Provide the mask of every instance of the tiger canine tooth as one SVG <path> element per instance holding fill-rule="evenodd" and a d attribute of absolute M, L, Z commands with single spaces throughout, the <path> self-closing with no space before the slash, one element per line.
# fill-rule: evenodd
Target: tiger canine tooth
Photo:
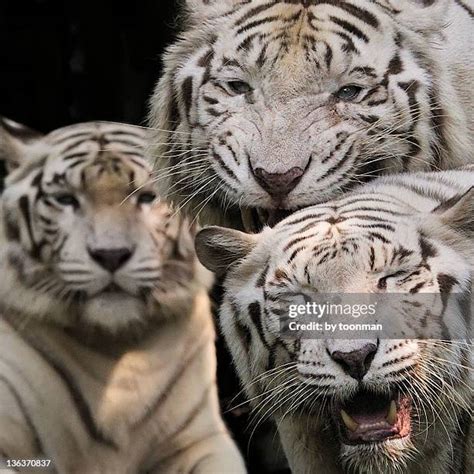
<path fill-rule="evenodd" d="M 397 419 L 397 409 L 396 404 L 394 400 L 392 400 L 390 406 L 390 407 L 386 420 L 390 425 L 394 425 Z"/>
<path fill-rule="evenodd" d="M 353 420 L 344 410 L 341 410 L 341 416 L 343 421 L 346 426 L 350 431 L 355 432 L 359 427 L 358 423 Z"/>

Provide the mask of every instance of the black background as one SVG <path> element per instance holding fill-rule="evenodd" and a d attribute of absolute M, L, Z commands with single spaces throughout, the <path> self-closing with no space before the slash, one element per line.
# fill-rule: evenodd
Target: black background
<path fill-rule="evenodd" d="M 107 0 L 0 0 L 0 114 L 43 132 L 76 122 L 95 120 L 109 120 L 140 124 L 144 123 L 148 98 L 160 73 L 161 62 L 160 56 L 166 46 L 173 40 L 177 25 L 178 2 L 171 0 L 130 0 L 126 2 Z"/>

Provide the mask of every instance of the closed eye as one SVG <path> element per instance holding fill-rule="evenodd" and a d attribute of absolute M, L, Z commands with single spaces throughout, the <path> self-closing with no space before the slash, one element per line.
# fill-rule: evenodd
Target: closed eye
<path fill-rule="evenodd" d="M 387 288 L 387 280 L 391 278 L 396 278 L 407 273 L 407 271 L 403 270 L 401 270 L 394 273 L 385 276 L 379 279 L 377 284 L 377 288 L 383 290 Z"/>
<path fill-rule="evenodd" d="M 138 205 L 139 204 L 152 204 L 157 198 L 157 194 L 154 192 L 141 192 L 137 198 Z"/>
<path fill-rule="evenodd" d="M 250 85 L 251 84 L 245 83 L 247 82 L 236 80 L 232 80 L 234 81 L 228 81 L 227 84 L 228 89 L 234 94 L 237 95 L 241 95 L 249 93 L 252 89 Z"/>
<path fill-rule="evenodd" d="M 53 196 L 54 200 L 59 204 L 62 206 L 71 206 L 75 208 L 79 208 L 79 203 L 75 196 L 73 194 L 67 193 L 60 193 L 62 194 L 57 194 Z"/>

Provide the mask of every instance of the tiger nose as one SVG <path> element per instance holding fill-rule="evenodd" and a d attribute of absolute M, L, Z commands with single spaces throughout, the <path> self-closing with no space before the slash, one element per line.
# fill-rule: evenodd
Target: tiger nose
<path fill-rule="evenodd" d="M 356 380 L 361 381 L 367 373 L 375 356 L 378 347 L 374 344 L 369 343 L 363 346 L 362 348 L 349 352 L 336 351 L 330 354 L 331 358 L 341 366 L 346 373 Z"/>
<path fill-rule="evenodd" d="M 88 248 L 88 252 L 92 259 L 102 267 L 112 273 L 116 271 L 122 267 L 131 257 L 133 252 L 130 248 L 122 247 L 124 248 L 106 249 L 100 248 L 96 249 L 92 249 Z"/>
<path fill-rule="evenodd" d="M 299 167 L 294 167 L 283 173 L 270 173 L 262 168 L 257 168 L 254 170 L 254 174 L 258 183 L 264 189 L 274 198 L 282 198 L 289 194 L 297 185 L 301 179 L 305 171 Z"/>

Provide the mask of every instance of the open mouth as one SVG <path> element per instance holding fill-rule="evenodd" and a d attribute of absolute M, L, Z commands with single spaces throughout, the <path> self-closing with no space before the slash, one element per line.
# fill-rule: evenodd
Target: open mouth
<path fill-rule="evenodd" d="M 361 444 L 381 442 L 391 439 L 400 439 L 408 436 L 411 431 L 411 400 L 408 396 L 400 394 L 385 396 L 361 389 L 357 394 L 347 401 L 338 404 L 333 413 L 333 417 L 343 442 L 347 444 Z"/>
<path fill-rule="evenodd" d="M 241 218 L 243 227 L 246 232 L 257 233 L 261 231 L 266 226 L 273 227 L 287 217 L 297 210 L 277 209 L 249 208 L 241 208 Z"/>

